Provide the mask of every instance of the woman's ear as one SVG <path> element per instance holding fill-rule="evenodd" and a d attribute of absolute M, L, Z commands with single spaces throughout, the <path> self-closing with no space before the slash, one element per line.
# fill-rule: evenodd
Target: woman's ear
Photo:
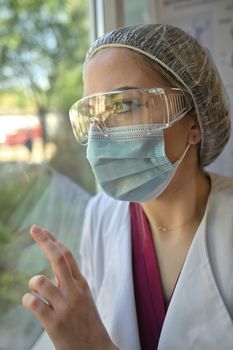
<path fill-rule="evenodd" d="M 188 143 L 191 144 L 198 144 L 201 140 L 201 132 L 199 126 L 195 127 L 193 127 L 190 131 L 188 135 Z"/>
<path fill-rule="evenodd" d="M 194 116 L 192 115 L 189 120 L 189 130 L 188 134 L 187 141 L 189 144 L 198 144 L 201 140 L 202 137 L 201 132 L 196 116 Z"/>

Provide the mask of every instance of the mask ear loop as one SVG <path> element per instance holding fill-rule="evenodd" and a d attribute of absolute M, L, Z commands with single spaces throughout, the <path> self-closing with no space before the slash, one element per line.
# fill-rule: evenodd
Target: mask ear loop
<path fill-rule="evenodd" d="M 172 164 L 177 167 L 178 167 L 185 157 L 187 153 L 190 148 L 190 146 L 192 145 L 188 144 L 185 149 L 180 159 L 179 159 Z"/>

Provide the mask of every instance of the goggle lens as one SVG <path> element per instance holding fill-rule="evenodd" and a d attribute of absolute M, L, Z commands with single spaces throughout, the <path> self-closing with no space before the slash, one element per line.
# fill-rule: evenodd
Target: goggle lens
<path fill-rule="evenodd" d="M 104 135 L 109 135 L 110 129 L 116 127 L 146 124 L 154 124 L 160 128 L 167 128 L 180 119 L 191 109 L 190 105 L 183 90 L 176 88 L 156 88 L 152 89 L 130 89 L 122 91 L 117 91 L 101 93 L 83 98 L 74 104 L 71 108 L 69 113 L 72 126 L 75 135 L 79 143 L 84 144 L 88 143 L 88 137 L 92 125 L 97 125 Z"/>

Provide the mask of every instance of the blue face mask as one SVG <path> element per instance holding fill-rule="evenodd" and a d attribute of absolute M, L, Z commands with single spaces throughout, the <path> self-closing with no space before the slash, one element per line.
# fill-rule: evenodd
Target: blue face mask
<path fill-rule="evenodd" d="M 136 126 L 117 127 L 108 129 L 110 137 L 106 138 L 101 131 L 95 130 L 90 132 L 87 150 L 87 158 L 90 163 L 96 178 L 103 191 L 115 199 L 133 202 L 144 202 L 158 197 L 166 188 L 175 174 L 177 168 L 187 153 L 189 147 L 188 145 L 180 160 L 172 164 L 166 155 L 165 150 L 163 130 L 159 130 L 153 125 L 140 125 Z"/>

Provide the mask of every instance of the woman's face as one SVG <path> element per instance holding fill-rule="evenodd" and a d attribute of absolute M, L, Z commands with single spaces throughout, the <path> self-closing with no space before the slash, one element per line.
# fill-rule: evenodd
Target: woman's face
<path fill-rule="evenodd" d="M 138 88 L 171 87 L 173 86 L 171 84 L 167 79 L 162 76 L 160 72 L 151 69 L 134 55 L 129 49 L 121 48 L 105 48 L 96 53 L 87 64 L 84 73 L 84 97 L 101 92 L 107 92 L 121 89 L 125 87 Z M 188 144 L 188 140 L 190 137 L 190 132 L 193 122 L 193 118 L 190 118 L 186 115 L 182 120 L 176 123 L 171 127 L 164 130 L 166 153 L 171 162 L 175 162 L 180 158 Z"/>

